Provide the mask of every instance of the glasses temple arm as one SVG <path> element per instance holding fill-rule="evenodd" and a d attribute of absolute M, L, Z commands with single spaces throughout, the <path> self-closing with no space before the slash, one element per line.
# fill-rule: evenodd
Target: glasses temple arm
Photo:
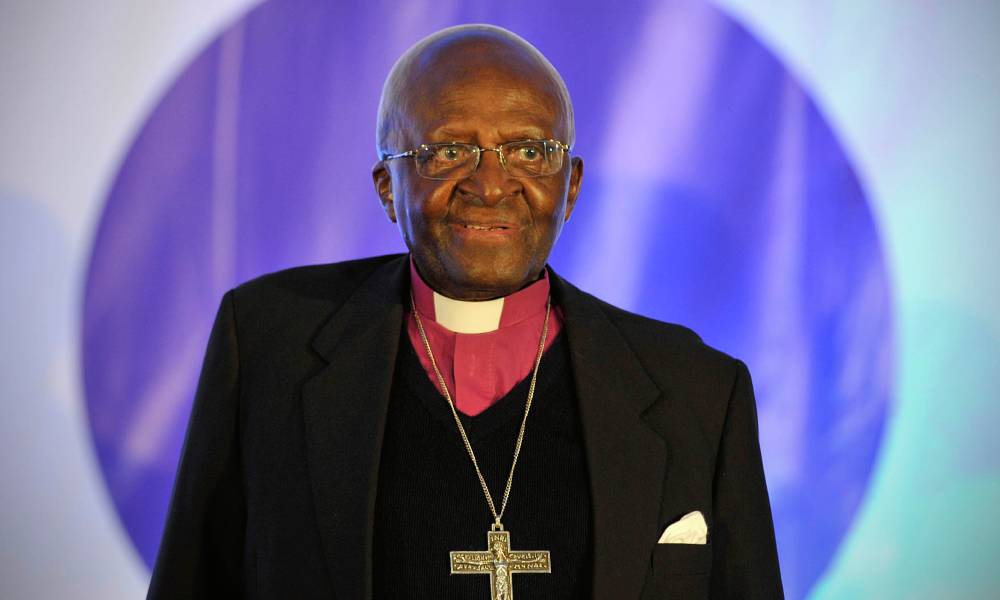
<path fill-rule="evenodd" d="M 408 157 L 412 156 L 416 156 L 417 151 L 415 150 L 408 151 L 394 154 L 383 152 L 380 153 L 380 160 L 389 160 Z"/>

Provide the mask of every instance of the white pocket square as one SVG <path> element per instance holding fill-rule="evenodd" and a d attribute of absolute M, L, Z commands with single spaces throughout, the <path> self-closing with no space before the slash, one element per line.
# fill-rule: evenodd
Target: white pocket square
<path fill-rule="evenodd" d="M 694 511 L 685 515 L 680 519 L 667 527 L 658 540 L 658 544 L 668 544 L 672 543 L 687 544 L 699 544 L 704 545 L 707 541 L 707 526 L 704 517 L 700 511 Z"/>

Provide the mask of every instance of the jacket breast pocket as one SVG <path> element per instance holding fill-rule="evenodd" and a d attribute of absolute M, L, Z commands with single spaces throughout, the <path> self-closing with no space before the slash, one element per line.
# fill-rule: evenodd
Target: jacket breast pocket
<path fill-rule="evenodd" d="M 642 600 L 675 598 L 708 598 L 712 563 L 712 544 L 657 544 L 652 554 L 650 569 L 643 589 Z"/>

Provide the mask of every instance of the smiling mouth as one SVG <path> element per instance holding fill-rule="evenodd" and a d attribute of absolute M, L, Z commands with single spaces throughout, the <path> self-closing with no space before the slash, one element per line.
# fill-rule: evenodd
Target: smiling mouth
<path fill-rule="evenodd" d="M 467 229 L 479 231 L 501 231 L 511 229 L 511 227 L 507 225 L 487 225 L 465 224 L 461 224 L 462 227 Z"/>
<path fill-rule="evenodd" d="M 521 230 L 521 226 L 513 223 L 501 222 L 470 223 L 466 222 L 452 222 L 451 227 L 455 233 L 463 238 L 470 240 L 510 240 Z"/>

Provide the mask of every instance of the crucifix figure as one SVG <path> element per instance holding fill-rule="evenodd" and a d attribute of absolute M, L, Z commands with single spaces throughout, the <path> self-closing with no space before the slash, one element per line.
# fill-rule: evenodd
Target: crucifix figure
<path fill-rule="evenodd" d="M 487 551 L 450 551 L 451 563 L 451 574 L 486 574 L 490 576 L 492 600 L 513 600 L 512 577 L 513 573 L 551 573 L 549 551 L 511 551 L 509 532 L 495 526 L 493 530 L 487 532 Z"/>

